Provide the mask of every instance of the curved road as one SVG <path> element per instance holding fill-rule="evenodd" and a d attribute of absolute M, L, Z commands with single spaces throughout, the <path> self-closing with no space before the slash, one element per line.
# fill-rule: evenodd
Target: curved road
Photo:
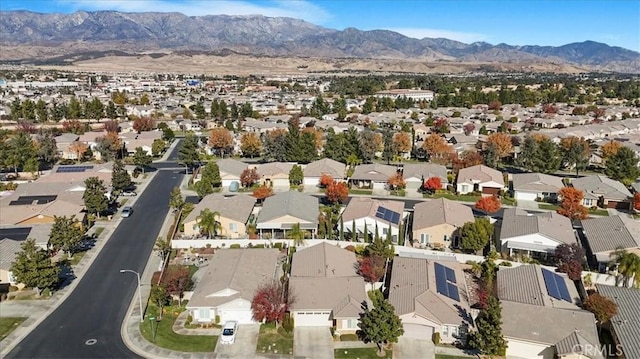
<path fill-rule="evenodd" d="M 179 170 L 161 170 L 155 176 L 133 206 L 134 212 L 130 218 L 123 219 L 91 266 L 67 299 L 8 354 L 7 358 L 132 358 L 139 357 L 126 347 L 121 337 L 121 327 L 130 303 L 137 289 L 137 279 L 133 273 L 119 273 L 119 269 L 130 269 L 142 273 L 153 249 L 155 241 L 168 211 L 169 195 L 173 187 L 180 185 L 183 175 Z M 168 160 L 175 160 L 178 146 L 176 146 Z M 87 345 L 86 340 L 95 339 L 95 344 Z"/>

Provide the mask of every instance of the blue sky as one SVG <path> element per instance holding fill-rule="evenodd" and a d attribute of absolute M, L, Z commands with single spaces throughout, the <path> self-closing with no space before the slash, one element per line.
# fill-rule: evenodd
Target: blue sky
<path fill-rule="evenodd" d="M 484 41 L 495 44 L 502 43 L 513 45 L 558 45 L 589 40 L 596 41 L 640 51 L 640 0 L 529 1 L 519 0 L 484 1 L 370 0 L 347 1 L 333 0 L 171 0 L 0 0 L 0 10 L 24 9 L 41 12 L 56 12 L 69 13 L 79 10 L 113 10 L 137 12 L 144 11 L 174 11 L 192 15 L 219 14 L 240 15 L 255 14 L 300 18 L 321 26 L 338 29 L 353 27 L 364 30 L 379 29 L 393 30 L 411 37 L 444 37 L 464 42 Z"/>

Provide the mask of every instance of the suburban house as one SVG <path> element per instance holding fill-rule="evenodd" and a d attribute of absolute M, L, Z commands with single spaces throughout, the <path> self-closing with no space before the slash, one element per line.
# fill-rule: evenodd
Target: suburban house
<path fill-rule="evenodd" d="M 289 174 L 295 163 L 274 162 L 257 165 L 257 171 L 261 178 L 259 182 L 264 185 L 275 188 L 279 188 L 284 190 L 288 190 L 290 186 L 289 179 Z"/>
<path fill-rule="evenodd" d="M 310 163 L 306 165 L 303 172 L 304 174 L 304 180 L 303 184 L 306 186 L 318 186 L 320 183 L 320 178 L 324 175 L 328 175 L 337 181 L 343 181 L 346 176 L 346 165 L 340 162 L 328 158 L 324 158 Z"/>
<path fill-rule="evenodd" d="M 480 192 L 484 195 L 498 195 L 500 191 L 504 189 L 505 186 L 503 174 L 499 171 L 484 165 L 477 165 L 470 167 L 460 169 L 458 173 L 456 185 L 456 191 L 461 194 L 465 194 L 473 192 Z"/>
<path fill-rule="evenodd" d="M 406 183 L 406 190 L 409 191 L 415 192 L 421 189 L 425 181 L 432 177 L 440 178 L 442 189 L 446 189 L 448 184 L 447 171 L 446 167 L 441 165 L 429 163 L 422 163 L 418 164 L 404 164 L 402 172 Z"/>
<path fill-rule="evenodd" d="M 222 188 L 229 188 L 233 182 L 237 182 L 239 187 L 240 183 L 240 177 L 243 171 L 248 168 L 247 164 L 241 161 L 235 159 L 229 158 L 226 158 L 215 161 L 218 166 L 222 182 Z"/>
<path fill-rule="evenodd" d="M 457 248 L 458 244 L 458 230 L 466 223 L 475 221 L 471 207 L 466 205 L 443 198 L 418 203 L 414 207 L 414 211 L 412 231 L 413 246 L 422 247 L 436 247 L 440 248 L 452 246 Z"/>
<path fill-rule="evenodd" d="M 518 208 L 508 208 L 504 210 L 502 222 L 499 232 L 499 236 L 503 252 L 508 252 L 509 255 L 522 254 L 532 257 L 539 258 L 545 258 L 554 253 L 556 247 L 561 244 L 577 244 L 578 242 L 572 223 L 570 219 L 554 212 L 546 212 L 535 215 L 529 214 L 523 210 Z"/>
<path fill-rule="evenodd" d="M 581 221 L 586 244 L 587 253 L 590 264 L 599 266 L 600 270 L 606 269 L 612 260 L 611 255 L 618 249 L 624 249 L 630 252 L 640 255 L 640 223 L 629 216 L 623 215 L 586 219 Z"/>
<path fill-rule="evenodd" d="M 616 303 L 617 307 L 617 314 L 611 319 L 609 329 L 612 335 L 614 342 L 623 353 L 617 357 L 624 358 L 640 358 L 640 331 L 637 324 L 640 323 L 640 311 L 637 309 L 640 308 L 640 289 L 614 286 L 609 286 L 597 284 L 596 286 L 598 293 L 610 299 Z"/>
<path fill-rule="evenodd" d="M 124 133 L 120 133 L 119 136 L 122 140 L 126 149 L 128 155 L 131 156 L 136 152 L 136 148 L 140 147 L 148 155 L 153 155 L 152 148 L 153 142 L 157 139 L 162 139 L 162 131 L 145 131 L 140 133 L 134 132 Z"/>
<path fill-rule="evenodd" d="M 502 332 L 508 346 L 506 356 L 516 358 L 540 358 L 544 359 L 567 358 L 601 358 L 600 354 L 581 356 L 571 354 L 575 344 L 587 344 L 594 347 L 600 347 L 594 314 L 580 308 L 580 298 L 574 283 L 564 274 L 556 273 L 539 265 L 523 265 L 515 268 L 501 267 L 497 274 L 497 293 L 502 305 Z"/>
<path fill-rule="evenodd" d="M 319 244 L 298 251 L 293 254 L 291 266 L 291 276 L 289 280 L 289 293 L 295 297 L 290 309 L 296 327 L 334 327 L 336 334 L 352 334 L 358 329 L 357 325 L 362 304 L 367 298 L 364 279 L 356 273 L 356 258 L 355 253 L 326 242 Z"/>
<path fill-rule="evenodd" d="M 405 337 L 427 340 L 432 340 L 435 333 L 439 333 L 441 343 L 465 342 L 468 328 L 473 326 L 473 316 L 469 303 L 469 298 L 466 286 L 465 277 L 460 264 L 455 261 L 437 261 L 415 258 L 396 257 L 393 261 L 389 291 L 389 302 L 394 306 L 396 313 L 402 321 Z"/>
<path fill-rule="evenodd" d="M 515 200 L 521 200 L 534 201 L 539 200 L 549 202 L 555 202 L 558 198 L 558 191 L 564 187 L 562 179 L 558 177 L 540 173 L 524 173 L 520 174 L 513 174 L 512 183 L 512 190 Z"/>
<path fill-rule="evenodd" d="M 251 303 L 257 288 L 261 285 L 270 281 L 278 281 L 281 275 L 280 252 L 276 249 L 255 248 L 251 249 L 219 249 L 209 261 L 208 266 L 201 268 L 202 274 L 186 307 L 193 319 L 193 323 L 222 323 L 232 320 L 242 323 L 254 323 L 251 307 Z"/>
<path fill-rule="evenodd" d="M 345 232 L 352 233 L 354 226 L 358 236 L 362 239 L 366 229 L 369 234 L 369 238 L 373 239 L 377 230 L 379 236 L 383 239 L 387 238 L 389 232 L 394 243 L 398 243 L 400 225 L 404 217 L 404 203 L 400 201 L 386 200 L 378 200 L 366 197 L 353 197 L 349 202 L 342 214 L 342 221 Z"/>
<path fill-rule="evenodd" d="M 597 206 L 605 208 L 611 208 L 629 210 L 632 204 L 632 194 L 622 183 L 609 178 L 603 175 L 594 175 L 571 180 L 571 183 L 573 187 L 582 191 L 584 195 L 583 201 L 583 205 L 588 207 Z"/>
<path fill-rule="evenodd" d="M 286 238 L 286 231 L 291 229 L 294 225 L 299 224 L 301 229 L 310 232 L 310 237 L 315 238 L 319 220 L 319 215 L 318 198 L 295 191 L 289 191 L 278 193 L 265 199 L 261 210 L 257 218 L 257 228 L 259 232 L 260 238 Z"/>
<path fill-rule="evenodd" d="M 51 231 L 51 224 L 40 224 L 29 226 L 0 226 L 0 285 L 7 284 L 16 286 L 20 286 L 20 283 L 17 283 L 11 271 L 12 263 L 15 261 L 17 253 L 21 252 L 21 245 L 28 239 L 33 239 L 38 247 L 45 249 L 48 247 L 49 235 Z"/>
<path fill-rule="evenodd" d="M 394 166 L 379 164 L 366 164 L 356 166 L 353 174 L 350 178 L 351 184 L 358 188 L 385 189 L 389 179 L 397 174 L 397 168 Z"/>
<path fill-rule="evenodd" d="M 76 160 L 78 159 L 78 154 L 71 150 L 70 146 L 79 139 L 79 135 L 71 133 L 65 133 L 54 137 L 56 142 L 57 154 L 61 159 L 65 159 Z"/>
<path fill-rule="evenodd" d="M 252 217 L 252 213 L 256 199 L 254 197 L 245 195 L 227 196 L 215 193 L 206 196 L 199 202 L 184 220 L 184 236 L 199 236 L 201 231 L 198 225 L 198 217 L 204 209 L 209 209 L 210 211 L 218 214 L 217 219 L 220 226 L 220 230 L 217 236 L 224 238 L 247 238 L 247 226 Z"/>

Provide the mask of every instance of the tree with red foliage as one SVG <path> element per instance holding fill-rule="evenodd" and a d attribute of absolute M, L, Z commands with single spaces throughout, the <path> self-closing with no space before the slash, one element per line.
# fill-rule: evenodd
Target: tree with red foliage
<path fill-rule="evenodd" d="M 104 123 L 104 130 L 107 132 L 111 132 L 118 133 L 119 131 L 119 124 L 117 120 L 109 120 Z"/>
<path fill-rule="evenodd" d="M 383 257 L 376 255 L 372 255 L 370 256 L 366 256 L 362 258 L 358 261 L 357 268 L 358 274 L 362 276 L 367 282 L 372 283 L 378 282 L 384 274 L 385 264 L 385 260 Z"/>
<path fill-rule="evenodd" d="M 154 129 L 156 124 L 155 125 L 155 121 L 151 118 L 147 117 L 141 117 L 134 120 L 133 125 L 134 130 L 138 132 L 139 133 L 145 131 L 150 131 Z"/>
<path fill-rule="evenodd" d="M 595 119 L 599 119 L 604 116 L 606 112 L 605 111 L 603 108 L 597 108 L 593 111 L 594 117 Z"/>
<path fill-rule="evenodd" d="M 558 108 L 552 104 L 544 104 L 542 109 L 545 114 L 556 114 L 558 110 Z"/>
<path fill-rule="evenodd" d="M 62 129 L 63 133 L 83 134 L 85 131 L 85 125 L 79 121 L 77 120 L 67 120 L 62 123 Z"/>
<path fill-rule="evenodd" d="M 472 123 L 468 123 L 463 126 L 464 133 L 467 137 L 468 136 L 475 130 L 475 125 Z"/>
<path fill-rule="evenodd" d="M 452 160 L 452 167 L 453 171 L 457 173 L 460 169 L 470 167 L 481 164 L 483 164 L 483 156 L 478 152 L 474 150 L 465 150 L 459 157 L 453 153 L 455 155 Z"/>
<path fill-rule="evenodd" d="M 640 192 L 636 192 L 633 197 L 633 208 L 636 210 L 640 211 Z"/>
<path fill-rule="evenodd" d="M 496 99 L 488 104 L 488 109 L 491 110 L 500 110 L 502 106 L 502 103 Z"/>
<path fill-rule="evenodd" d="M 192 288 L 193 284 L 188 267 L 180 265 L 169 265 L 166 269 L 160 281 L 160 285 L 166 289 L 168 294 L 178 297 L 181 305 L 181 300 L 184 293 Z"/>
<path fill-rule="evenodd" d="M 440 178 L 438 177 L 431 177 L 426 181 L 424 182 L 423 187 L 430 192 L 433 193 L 438 190 L 442 188 L 442 182 Z"/>
<path fill-rule="evenodd" d="M 582 205 L 582 201 L 584 197 L 583 192 L 575 188 L 571 187 L 563 187 L 558 193 L 558 194 L 562 200 L 560 208 L 557 209 L 557 213 L 558 213 L 573 220 L 580 219 L 584 219 L 588 218 L 588 212 L 586 207 Z"/>
<path fill-rule="evenodd" d="M 593 313 L 596 318 L 599 326 L 601 326 L 606 323 L 614 316 L 618 313 L 617 307 L 616 303 L 607 297 L 603 296 L 598 293 L 593 293 L 586 298 L 583 304 L 584 308 L 589 311 Z"/>
<path fill-rule="evenodd" d="M 251 168 L 251 169 L 248 168 L 244 170 L 243 171 L 240 176 L 240 180 L 241 184 L 245 187 L 250 187 L 260 179 L 260 177 L 255 168 Z"/>
<path fill-rule="evenodd" d="M 334 181 L 326 188 L 325 195 L 329 202 L 334 203 L 338 202 L 343 203 L 346 199 L 348 195 L 348 188 L 346 184 L 347 183 Z"/>
<path fill-rule="evenodd" d="M 440 118 L 435 121 L 432 130 L 437 133 L 442 134 L 451 132 L 450 131 L 450 126 L 448 120 Z"/>
<path fill-rule="evenodd" d="M 23 133 L 32 134 L 30 133 L 35 133 L 37 129 L 36 128 L 33 124 L 29 122 L 22 121 L 18 123 L 16 127 L 16 132 Z"/>
<path fill-rule="evenodd" d="M 273 190 L 269 187 L 262 185 L 254 190 L 252 195 L 260 201 L 262 201 L 267 198 L 273 195 Z"/>
<path fill-rule="evenodd" d="M 263 321 L 268 323 L 275 322 L 277 327 L 281 323 L 284 318 L 285 314 L 292 302 L 292 296 L 285 296 L 283 285 L 278 281 L 271 281 L 261 285 L 256 291 L 252 300 L 251 305 L 252 315 L 254 320 L 262 322 Z"/>
<path fill-rule="evenodd" d="M 566 273 L 569 278 L 573 281 L 580 280 L 582 276 L 582 272 L 584 268 L 581 263 L 573 260 L 561 263 L 558 267 L 556 272 L 562 273 Z"/>
<path fill-rule="evenodd" d="M 499 199 L 495 196 L 486 196 L 478 200 L 475 204 L 475 208 L 489 214 L 497 212 L 501 207 L 501 203 Z"/>
<path fill-rule="evenodd" d="M 483 287 L 485 286 L 481 286 L 476 289 L 477 301 L 476 305 L 480 308 L 477 309 L 486 309 L 488 305 L 489 292 Z"/>
<path fill-rule="evenodd" d="M 325 188 L 332 184 L 334 181 L 334 180 L 331 175 L 327 174 L 322 174 L 322 175 L 319 180 L 319 183 L 320 187 Z"/>

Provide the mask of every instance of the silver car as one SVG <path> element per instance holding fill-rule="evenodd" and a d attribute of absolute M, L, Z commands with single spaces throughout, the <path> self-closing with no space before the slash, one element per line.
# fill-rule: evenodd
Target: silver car
<path fill-rule="evenodd" d="M 121 215 L 122 218 L 126 218 L 131 216 L 133 211 L 132 207 L 129 206 L 125 206 L 122 210 Z"/>
<path fill-rule="evenodd" d="M 237 329 L 238 324 L 237 321 L 227 321 L 224 325 L 221 332 L 220 339 L 220 343 L 223 344 L 232 344 L 236 341 L 235 340 Z"/>

